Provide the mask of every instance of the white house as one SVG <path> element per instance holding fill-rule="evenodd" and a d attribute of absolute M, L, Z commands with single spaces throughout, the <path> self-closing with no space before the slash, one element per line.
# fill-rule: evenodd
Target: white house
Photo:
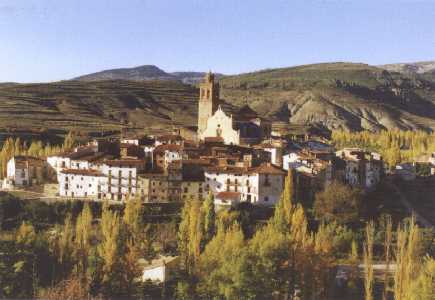
<path fill-rule="evenodd" d="M 59 195 L 66 197 L 78 197 L 100 199 L 102 194 L 100 192 L 101 188 L 102 180 L 104 176 L 100 171 L 96 170 L 74 169 L 63 169 L 59 174 Z"/>
<path fill-rule="evenodd" d="M 230 200 L 235 203 L 237 200 L 241 202 L 246 201 L 254 204 L 269 205 L 274 205 L 279 199 L 283 190 L 284 180 L 286 173 L 280 168 L 269 163 L 266 163 L 256 168 L 236 167 L 227 166 L 223 167 L 215 167 L 207 168 L 205 172 L 206 182 L 215 196 L 218 200 L 217 202 L 224 200 Z M 219 194 L 222 192 L 231 192 L 231 194 Z M 240 196 L 235 194 L 233 193 L 240 193 Z"/>
<path fill-rule="evenodd" d="M 43 181 L 47 174 L 46 162 L 42 159 L 30 156 L 14 156 L 8 161 L 7 166 L 7 175 L 4 186 L 6 187 L 19 186 L 29 186 L 35 183 L 40 183 Z"/>
<path fill-rule="evenodd" d="M 168 281 L 172 279 L 178 269 L 179 263 L 179 256 L 160 256 L 160 257 L 151 261 L 150 263 L 144 259 L 140 259 L 139 262 L 143 269 L 141 279 L 144 282 L 148 281 L 159 282 L 163 283 Z"/>
<path fill-rule="evenodd" d="M 122 160 L 118 160 L 104 161 L 101 165 L 99 169 L 104 176 L 101 183 L 101 188 L 102 198 L 121 201 L 125 200 L 130 196 L 134 196 L 137 191 L 137 174 L 145 168 L 145 161 L 134 159 L 126 159 Z"/>

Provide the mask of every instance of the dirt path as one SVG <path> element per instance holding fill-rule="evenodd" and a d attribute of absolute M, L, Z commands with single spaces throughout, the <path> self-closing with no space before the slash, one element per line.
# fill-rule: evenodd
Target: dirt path
<path fill-rule="evenodd" d="M 427 228 L 431 228 L 435 230 L 435 228 L 433 224 L 415 210 L 411 203 L 408 201 L 406 197 L 394 183 L 390 180 L 388 180 L 387 183 L 390 188 L 397 194 L 399 200 L 403 206 L 407 209 L 410 214 L 415 216 L 417 223 L 418 223 Z"/>

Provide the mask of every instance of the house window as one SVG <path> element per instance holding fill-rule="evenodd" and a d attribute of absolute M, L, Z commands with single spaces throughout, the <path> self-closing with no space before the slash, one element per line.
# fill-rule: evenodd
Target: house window
<path fill-rule="evenodd" d="M 269 201 L 269 197 L 267 196 L 265 196 L 264 199 L 265 202 L 268 202 Z"/>
<path fill-rule="evenodd" d="M 270 185 L 269 176 L 268 174 L 265 174 L 265 179 L 264 184 L 265 186 L 269 186 Z"/>
<path fill-rule="evenodd" d="M 186 186 L 184 189 L 184 193 L 188 193 L 188 188 Z"/>

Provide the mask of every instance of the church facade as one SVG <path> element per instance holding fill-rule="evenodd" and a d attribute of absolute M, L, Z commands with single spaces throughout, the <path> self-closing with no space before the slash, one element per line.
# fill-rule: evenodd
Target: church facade
<path fill-rule="evenodd" d="M 226 144 L 238 145 L 243 144 L 255 144 L 260 142 L 264 139 L 270 137 L 271 131 L 271 122 L 261 117 L 247 105 L 237 110 L 225 107 L 220 101 L 219 96 L 219 84 L 214 81 L 214 75 L 208 72 L 200 86 L 200 92 L 198 112 L 198 138 L 203 141 L 208 138 L 220 138 Z"/>

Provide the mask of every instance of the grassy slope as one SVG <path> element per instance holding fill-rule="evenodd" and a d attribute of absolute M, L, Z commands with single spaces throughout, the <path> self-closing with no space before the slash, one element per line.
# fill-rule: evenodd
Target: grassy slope
<path fill-rule="evenodd" d="M 121 121 L 127 116 L 131 126 L 149 129 L 151 125 L 160 127 L 172 124 L 171 118 L 175 123 L 192 124 L 196 123 L 196 101 L 197 89 L 177 82 L 167 81 L 152 81 L 140 82 L 118 81 L 87 82 L 71 81 L 63 81 L 58 83 L 11 85 L 0 86 L 0 130 L 15 128 L 25 128 L 29 129 L 48 128 L 64 130 L 75 128 L 87 131 L 93 131 L 119 129 Z"/>
<path fill-rule="evenodd" d="M 377 129 L 397 127 L 402 128 L 435 128 L 434 119 L 435 85 L 425 82 L 417 82 L 397 73 L 389 73 L 381 69 L 363 64 L 330 63 L 269 70 L 221 78 L 222 95 L 225 100 L 238 104 L 246 103 L 246 98 L 252 106 L 261 113 L 271 116 L 277 116 L 282 119 L 290 118 L 290 122 L 301 123 L 320 123 L 330 128 L 365 129 Z M 393 95 L 392 88 L 399 89 L 403 95 Z M 337 86 L 337 80 L 349 86 Z"/>
<path fill-rule="evenodd" d="M 435 83 L 428 80 L 412 79 L 398 73 L 389 73 L 381 69 L 362 64 L 335 63 L 312 65 L 269 70 L 220 78 L 221 97 L 231 104 L 241 105 L 247 102 L 263 115 L 298 124 L 316 123 L 331 128 L 345 128 L 354 130 L 392 128 L 435 128 Z M 62 132 L 74 128 L 86 131 L 119 130 L 122 119 L 127 119 L 128 126 L 147 131 L 168 128 L 173 124 L 196 125 L 198 89 L 194 87 L 173 81 L 125 81 L 118 80 L 89 82 L 73 81 L 66 81 L 44 84 L 0 84 L 0 133 L 13 129 L 38 130 L 48 128 Z"/>

